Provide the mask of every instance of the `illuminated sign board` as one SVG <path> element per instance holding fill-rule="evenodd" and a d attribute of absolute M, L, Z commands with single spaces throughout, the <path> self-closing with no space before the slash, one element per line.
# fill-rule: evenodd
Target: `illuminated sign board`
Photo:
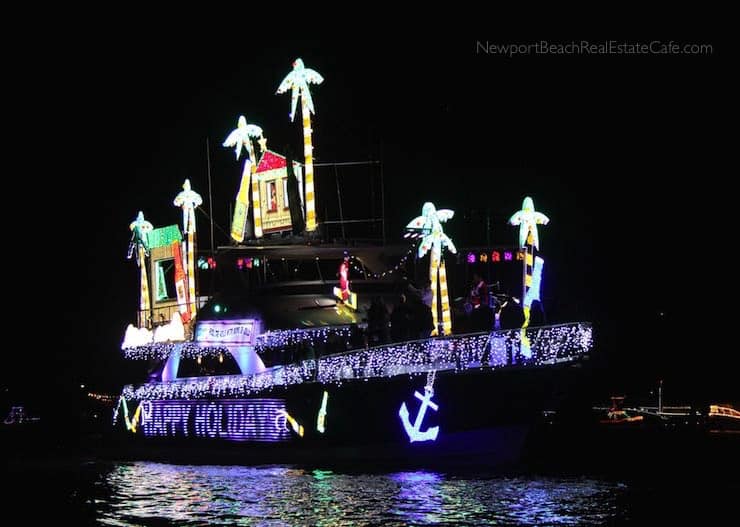
<path fill-rule="evenodd" d="M 286 413 L 284 400 L 271 398 L 260 398 L 256 399 L 212 400 L 164 400 L 142 401 L 141 429 L 144 435 L 150 437 L 188 437 L 222 439 L 237 441 L 273 442 L 290 440 L 292 436 L 286 423 Z"/>
<path fill-rule="evenodd" d="M 251 319 L 235 320 L 201 321 L 197 323 L 195 334 L 195 341 L 200 343 L 215 344 L 225 344 L 254 345 L 256 337 L 259 332 L 259 321 Z"/>

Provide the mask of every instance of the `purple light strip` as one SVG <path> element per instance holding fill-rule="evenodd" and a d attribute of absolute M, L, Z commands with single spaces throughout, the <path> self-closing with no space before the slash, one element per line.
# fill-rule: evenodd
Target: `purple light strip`
<path fill-rule="evenodd" d="M 291 440 L 291 435 L 280 412 L 286 410 L 283 399 L 262 399 L 230 399 L 214 401 L 180 400 L 154 400 L 145 402 L 141 429 L 144 435 L 150 437 L 190 437 L 215 438 L 236 441 L 274 442 Z"/>

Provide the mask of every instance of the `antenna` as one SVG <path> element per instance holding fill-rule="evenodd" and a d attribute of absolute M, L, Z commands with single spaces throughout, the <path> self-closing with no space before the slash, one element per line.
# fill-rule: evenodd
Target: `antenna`
<path fill-rule="evenodd" d="M 210 153 L 209 140 L 206 136 L 207 162 L 207 168 L 209 196 L 209 205 L 210 227 L 211 251 L 212 257 L 215 253 L 214 248 L 214 230 L 212 196 L 211 173 Z"/>
<path fill-rule="evenodd" d="M 381 213 L 382 221 L 381 225 L 382 233 L 382 242 L 385 247 L 386 242 L 385 203 L 384 184 L 383 161 L 383 146 L 381 141 L 380 148 L 380 181 L 381 203 Z"/>
<path fill-rule="evenodd" d="M 342 238 L 344 240 L 346 240 L 344 221 L 343 211 L 338 172 L 337 166 L 335 163 L 334 167 L 336 186 L 338 202 L 340 219 Z"/>

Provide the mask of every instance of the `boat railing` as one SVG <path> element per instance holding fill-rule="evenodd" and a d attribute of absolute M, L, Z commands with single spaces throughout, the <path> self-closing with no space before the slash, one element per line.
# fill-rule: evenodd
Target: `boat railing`
<path fill-rule="evenodd" d="M 189 310 L 190 303 L 179 303 L 175 300 L 166 300 L 168 301 L 155 302 L 153 306 L 146 310 L 138 310 L 136 318 L 137 322 L 139 328 L 153 329 L 170 323 L 173 314 Z M 198 296 L 198 310 L 202 309 L 211 297 L 207 296 Z"/>
<path fill-rule="evenodd" d="M 314 382 L 329 384 L 352 380 L 420 374 L 432 371 L 458 371 L 484 367 L 499 368 L 515 365 L 531 366 L 573 361 L 587 354 L 592 349 L 592 326 L 585 321 L 551 326 L 531 327 L 526 330 L 529 354 L 522 354 L 521 330 L 506 330 L 456 335 L 418 340 L 349 351 L 274 367 L 256 374 L 195 377 L 124 387 L 124 397 L 142 400 L 209 397 L 231 397 L 247 395 L 282 386 Z"/>

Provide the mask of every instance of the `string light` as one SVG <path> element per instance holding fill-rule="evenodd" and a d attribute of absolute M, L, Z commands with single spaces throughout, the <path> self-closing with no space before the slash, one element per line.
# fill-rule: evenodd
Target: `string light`
<path fill-rule="evenodd" d="M 123 396 L 128 399 L 143 400 L 215 398 L 239 397 L 271 390 L 275 388 L 316 381 L 326 384 L 340 384 L 346 380 L 374 378 L 388 378 L 396 376 L 422 374 L 432 371 L 460 371 L 487 365 L 492 368 L 502 368 L 512 363 L 510 357 L 520 364 L 541 365 L 572 361 L 592 350 L 592 326 L 588 323 L 580 322 L 549 326 L 527 328 L 527 337 L 530 341 L 531 357 L 523 358 L 517 354 L 520 344 L 520 330 L 516 329 L 421 340 L 352 351 L 320 358 L 317 365 L 315 359 L 277 367 L 256 374 L 198 377 L 179 379 L 173 381 L 151 383 L 136 387 L 129 385 L 123 388 Z"/>
<path fill-rule="evenodd" d="M 235 441 L 255 441 L 266 442 L 285 441 L 291 439 L 288 431 L 284 400 L 273 398 L 257 398 L 259 399 L 206 401 L 161 400 L 143 401 L 139 407 L 145 409 L 141 415 L 140 427 L 146 437 L 184 437 L 217 438 Z M 303 429 L 298 424 L 300 433 Z"/>
<path fill-rule="evenodd" d="M 216 357 L 221 354 L 225 354 L 229 353 L 229 349 L 222 346 L 204 346 L 193 342 L 181 343 L 175 343 L 165 342 L 161 343 L 153 343 L 142 346 L 131 347 L 123 349 L 124 358 L 135 360 L 162 359 L 166 359 L 175 352 L 179 352 L 181 358 Z"/>
<path fill-rule="evenodd" d="M 398 271 L 402 267 L 404 267 L 409 257 L 415 252 L 416 244 L 413 244 L 400 259 L 398 263 L 392 267 L 380 273 L 375 273 L 367 271 L 367 269 L 362 267 L 355 262 L 362 264 L 361 259 L 349 253 L 349 260 L 350 264 L 354 270 L 372 279 L 381 279 Z"/>
<path fill-rule="evenodd" d="M 259 353 L 274 348 L 282 348 L 292 346 L 299 343 L 306 343 L 315 348 L 327 343 L 330 336 L 334 335 L 348 342 L 356 326 L 347 325 L 304 329 L 297 329 L 270 331 L 258 336 L 256 340 L 255 348 Z"/>

